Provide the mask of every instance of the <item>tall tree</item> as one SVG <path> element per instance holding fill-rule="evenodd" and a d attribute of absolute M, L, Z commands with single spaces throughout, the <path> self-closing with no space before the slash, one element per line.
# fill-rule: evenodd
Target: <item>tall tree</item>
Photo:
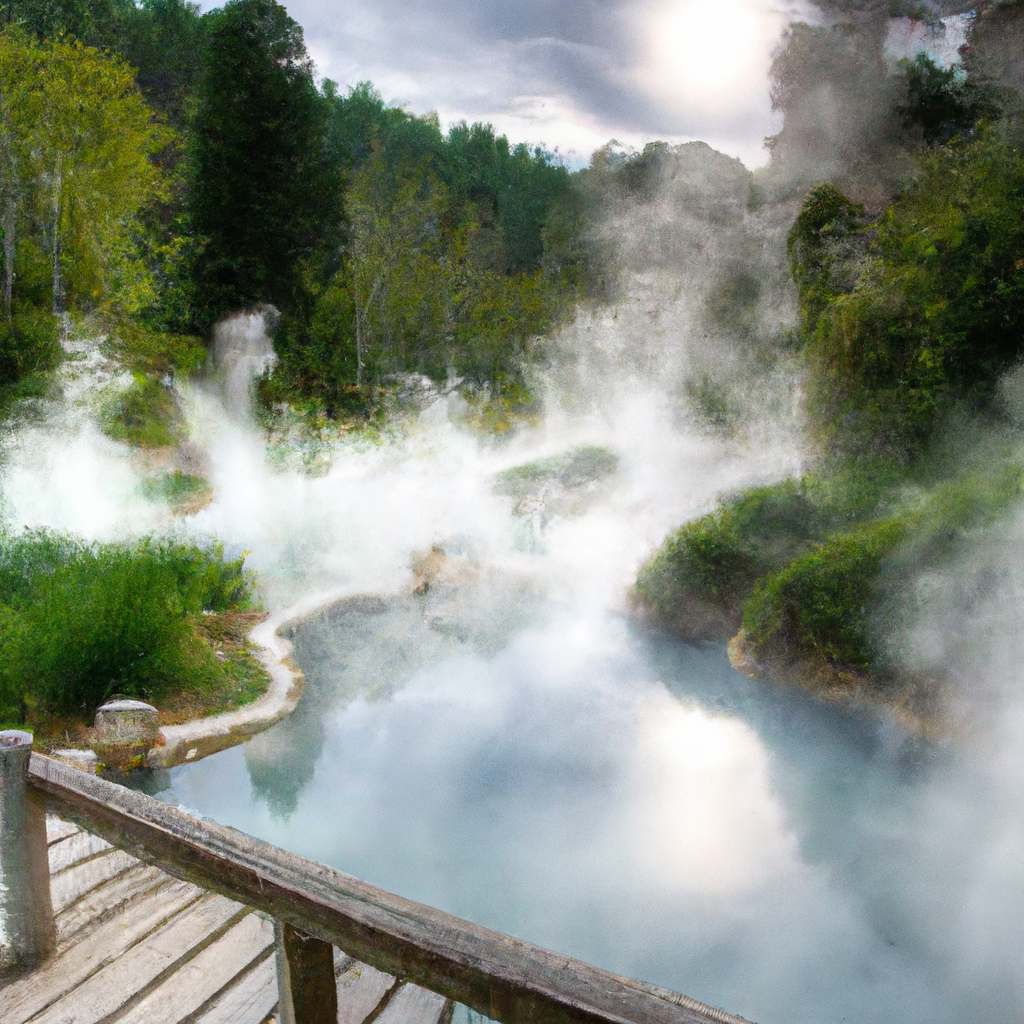
<path fill-rule="evenodd" d="M 169 143 L 171 132 L 155 120 L 136 87 L 133 69 L 122 60 L 78 43 L 51 42 L 40 45 L 35 98 L 39 110 L 31 129 L 29 145 L 42 201 L 52 272 L 53 312 L 65 310 L 69 282 L 79 295 L 100 296 L 107 287 L 114 261 L 127 259 L 138 212 L 161 192 L 160 172 L 150 158 Z M 69 256 L 73 267 L 72 281 L 65 280 L 65 264 Z"/>
<path fill-rule="evenodd" d="M 329 170 L 325 157 L 326 103 L 314 85 L 312 64 L 304 46 L 301 27 L 273 0 L 234 0 L 208 15 L 206 68 L 197 89 L 197 108 L 191 126 L 191 179 L 190 207 L 193 231 L 206 240 L 194 273 L 203 293 L 204 310 L 197 318 L 209 322 L 232 308 L 266 301 L 287 308 L 298 282 L 298 263 L 318 242 L 324 213 L 338 203 L 336 175 Z"/>
<path fill-rule="evenodd" d="M 39 87 L 39 72 L 40 52 L 18 30 L 10 29 L 0 35 L 0 229 L 3 233 L 4 259 L 3 303 L 5 316 L 10 326 L 12 315 L 12 305 L 18 223 L 31 182 L 31 156 L 29 142 L 33 125 L 38 120 L 41 95 Z"/>

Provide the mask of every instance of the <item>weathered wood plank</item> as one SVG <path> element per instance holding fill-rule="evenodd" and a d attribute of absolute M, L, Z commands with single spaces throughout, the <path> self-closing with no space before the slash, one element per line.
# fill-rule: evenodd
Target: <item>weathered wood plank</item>
<path fill-rule="evenodd" d="M 277 1002 L 277 980 L 274 958 L 271 950 L 266 957 L 247 973 L 238 977 L 230 988 L 222 994 L 194 1020 L 194 1024 L 262 1024 L 273 1011 Z"/>
<path fill-rule="evenodd" d="M 178 881 L 157 868 L 141 864 L 137 864 L 104 884 L 99 886 L 65 909 L 56 919 L 59 952 L 68 947 L 84 927 L 94 928 L 113 912 L 122 910 L 129 902 L 137 900 L 156 888 Z"/>
<path fill-rule="evenodd" d="M 86 937 L 31 974 L 5 987 L 0 998 L 0 1024 L 20 1024 L 52 1004 L 99 971 L 106 964 L 115 960 L 127 949 L 147 936 L 171 917 L 196 900 L 201 894 L 193 885 L 180 881 L 173 881 L 167 888 L 143 898 L 116 918 L 99 926 Z"/>
<path fill-rule="evenodd" d="M 338 1008 L 338 1024 L 361 1024 L 379 1005 L 384 997 L 397 983 L 394 977 L 362 963 L 353 963 L 337 978 Z"/>
<path fill-rule="evenodd" d="M 78 826 L 70 822 L 64 820 L 54 814 L 47 814 L 47 840 L 48 844 L 52 844 L 71 835 L 80 830 Z"/>
<path fill-rule="evenodd" d="M 93 889 L 137 864 L 137 859 L 119 850 L 113 850 L 88 861 L 77 864 L 51 876 L 50 882 L 51 896 L 54 914 L 58 914 Z"/>
<path fill-rule="evenodd" d="M 273 943 L 273 925 L 259 915 L 250 913 L 215 942 L 176 970 L 161 984 L 152 989 L 144 998 L 118 1019 L 118 1024 L 177 1024 L 196 1012 L 230 986 L 234 978 L 252 965 Z"/>
<path fill-rule="evenodd" d="M 396 992 L 376 1020 L 376 1024 L 437 1024 L 447 1001 L 444 997 L 414 985 L 405 984 Z"/>
<path fill-rule="evenodd" d="M 281 1024 L 337 1024 L 337 994 L 334 946 L 320 939 L 311 937 L 284 922 L 277 921 L 274 926 L 279 993 L 278 1016 Z"/>
<path fill-rule="evenodd" d="M 161 983 L 165 975 L 176 970 L 200 948 L 233 923 L 242 908 L 221 896 L 207 895 L 191 905 L 55 1002 L 33 1019 L 33 1024 L 95 1024 L 145 993 L 150 985 Z"/>
<path fill-rule="evenodd" d="M 101 838 L 86 832 L 80 831 L 63 839 L 48 845 L 48 859 L 51 874 L 55 874 L 101 852 L 111 849 L 111 845 Z"/>
<path fill-rule="evenodd" d="M 413 982 L 499 1021 L 593 1024 L 734 1024 L 741 1019 L 680 995 L 613 974 L 397 896 L 224 827 L 198 819 L 149 797 L 33 754 L 29 771 L 30 782 L 48 795 L 54 810 L 173 874 L 246 903 L 342 949 L 367 964 Z"/>

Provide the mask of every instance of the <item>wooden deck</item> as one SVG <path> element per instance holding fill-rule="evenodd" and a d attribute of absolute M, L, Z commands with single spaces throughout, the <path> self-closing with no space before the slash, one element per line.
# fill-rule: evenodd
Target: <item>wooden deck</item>
<path fill-rule="evenodd" d="M 0 986 L 0 1024 L 264 1024 L 275 1021 L 278 999 L 273 921 L 258 911 L 170 876 L 51 814 L 46 820 L 51 894 L 57 930 L 57 953 L 32 974 Z M 450 1000 L 358 962 L 335 949 L 339 1024 L 448 1024 L 455 1006 Z"/>

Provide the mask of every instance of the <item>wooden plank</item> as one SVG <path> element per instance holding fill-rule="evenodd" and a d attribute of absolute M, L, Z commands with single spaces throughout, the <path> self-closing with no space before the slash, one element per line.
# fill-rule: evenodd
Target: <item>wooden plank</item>
<path fill-rule="evenodd" d="M 269 954 L 249 972 L 238 977 L 230 988 L 222 994 L 194 1020 L 194 1024 L 261 1024 L 272 1014 L 277 1002 L 277 981 L 274 957 Z"/>
<path fill-rule="evenodd" d="M 148 986 L 159 983 L 234 922 L 242 907 L 220 896 L 207 895 L 192 904 L 49 1006 L 32 1020 L 33 1024 L 95 1024 L 118 1011 L 146 992 Z"/>
<path fill-rule="evenodd" d="M 111 848 L 110 844 L 98 837 L 82 830 L 48 846 L 48 860 L 51 874 L 55 874 L 79 862 Z"/>
<path fill-rule="evenodd" d="M 739 1024 L 739 1018 L 681 995 L 620 976 L 402 898 L 219 825 L 200 820 L 155 799 L 33 754 L 29 770 L 29 783 L 46 793 L 55 811 L 118 844 L 126 846 L 168 872 L 248 904 L 381 970 L 423 986 L 495 1020 L 592 1024 Z"/>
<path fill-rule="evenodd" d="M 405 984 L 395 994 L 381 1013 L 376 1019 L 376 1024 L 437 1024 L 447 1001 L 441 996 L 415 985 Z"/>
<path fill-rule="evenodd" d="M 337 1024 L 337 991 L 334 947 L 323 940 L 309 936 L 285 922 L 276 921 L 274 925 L 279 994 L 278 1014 L 281 1024 Z"/>
<path fill-rule="evenodd" d="M 47 814 L 47 838 L 48 844 L 52 844 L 81 830 L 76 825 L 62 819 L 54 814 Z"/>
<path fill-rule="evenodd" d="M 0 1024 L 21 1024 L 65 995 L 152 932 L 166 921 L 198 898 L 201 892 L 189 883 L 174 881 L 167 887 L 140 900 L 116 918 L 99 926 L 86 937 L 33 973 L 5 987 L 0 1002 Z"/>
<path fill-rule="evenodd" d="M 337 978 L 338 1006 L 338 1024 L 361 1024 L 379 1005 L 384 997 L 396 984 L 396 978 L 362 963 L 353 963 Z"/>
<path fill-rule="evenodd" d="M 66 948 L 75 938 L 83 927 L 95 927 L 113 912 L 123 910 L 128 903 L 139 899 L 152 890 L 170 883 L 172 879 L 158 868 L 137 864 L 121 874 L 94 889 L 64 910 L 56 919 L 57 935 L 60 949 Z"/>
<path fill-rule="evenodd" d="M 104 854 L 78 864 L 51 876 L 50 882 L 51 898 L 54 914 L 60 913 L 87 893 L 137 864 L 137 859 L 119 850 L 112 850 Z"/>
<path fill-rule="evenodd" d="M 154 988 L 125 1014 L 118 1017 L 118 1024 L 178 1024 L 201 1009 L 230 986 L 234 978 L 249 968 L 273 945 L 273 924 L 263 917 L 250 913 L 215 942 L 179 968 L 162 983 Z"/>

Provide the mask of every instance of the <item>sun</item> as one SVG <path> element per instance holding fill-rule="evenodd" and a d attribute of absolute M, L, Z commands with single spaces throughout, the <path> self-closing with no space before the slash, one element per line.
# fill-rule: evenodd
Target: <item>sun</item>
<path fill-rule="evenodd" d="M 649 36 L 650 49 L 649 80 L 661 93 L 688 99 L 705 99 L 717 106 L 738 100 L 757 82 L 763 81 L 779 29 L 769 11 L 747 0 L 678 0 L 657 11 L 650 23 Z"/>

